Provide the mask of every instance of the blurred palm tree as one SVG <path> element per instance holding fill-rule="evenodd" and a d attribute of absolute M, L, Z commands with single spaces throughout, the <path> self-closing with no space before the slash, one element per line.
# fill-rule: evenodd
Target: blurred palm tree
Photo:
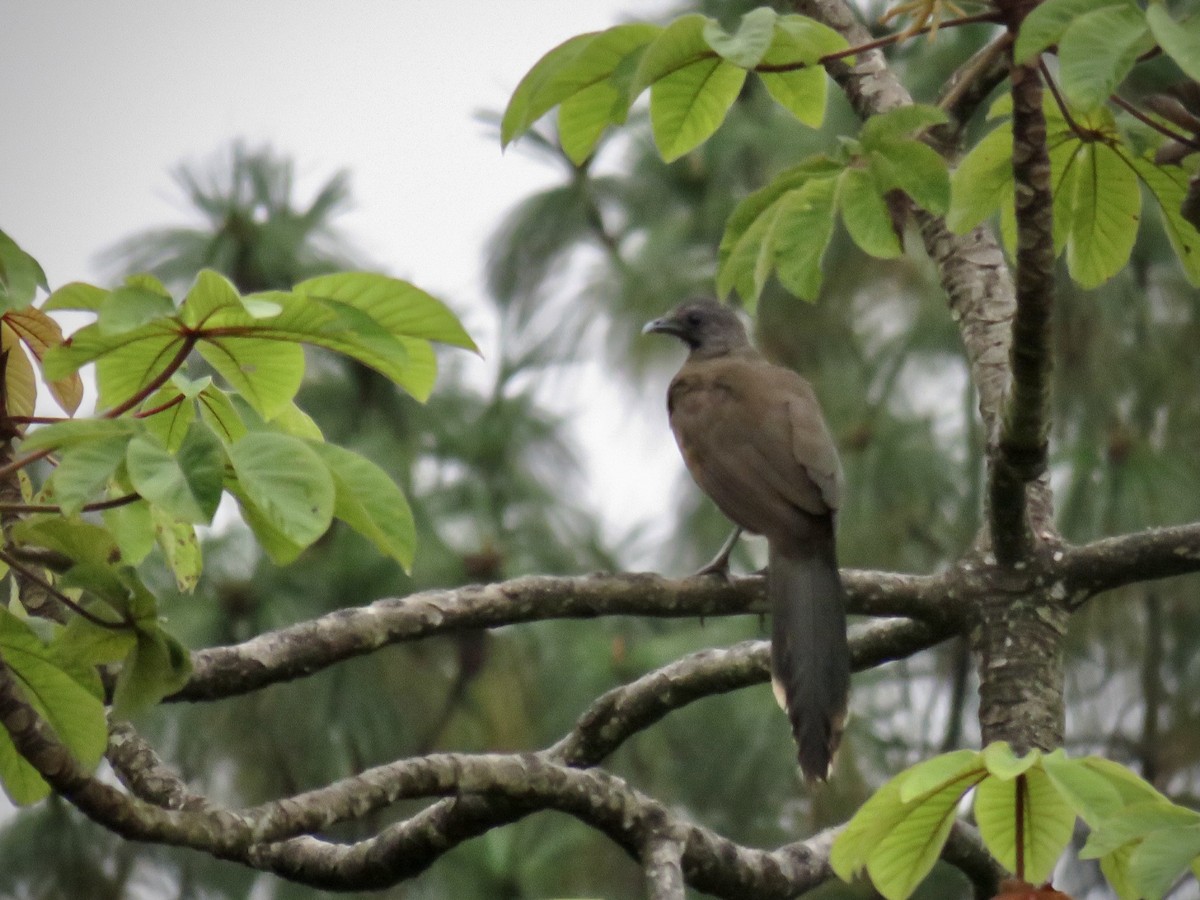
<path fill-rule="evenodd" d="M 102 261 L 121 272 L 150 272 L 172 287 L 185 287 L 202 267 L 224 272 L 244 293 L 287 287 L 314 275 L 356 267 L 357 255 L 337 231 L 332 221 L 351 206 L 348 172 L 339 171 L 327 180 L 305 206 L 296 201 L 295 163 L 267 146 L 252 148 L 238 140 L 201 170 L 183 163 L 170 173 L 189 210 L 199 214 L 203 222 L 193 227 L 152 228 L 126 238 L 102 254 Z"/>

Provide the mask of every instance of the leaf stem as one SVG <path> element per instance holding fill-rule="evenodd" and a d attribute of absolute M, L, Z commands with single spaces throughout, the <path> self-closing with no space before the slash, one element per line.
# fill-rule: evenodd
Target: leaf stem
<path fill-rule="evenodd" d="M 146 385 L 125 401 L 117 406 L 105 412 L 101 417 L 105 419 L 114 419 L 134 408 L 161 387 L 183 365 L 199 338 L 199 333 L 189 331 L 185 333 L 179 350 L 175 356 L 159 374 Z"/>
<path fill-rule="evenodd" d="M 1177 132 L 1170 128 L 1156 121 L 1119 95 L 1113 94 L 1109 99 L 1117 106 L 1154 130 L 1167 137 L 1193 150 L 1200 152 L 1200 141 Z"/>
<path fill-rule="evenodd" d="M 33 504 L 0 502 L 0 512 L 31 513 L 61 513 L 61 507 L 55 504 Z M 99 511 L 115 508 L 133 503 L 141 499 L 141 495 L 137 493 L 130 493 L 118 497 L 92 503 L 86 504 L 80 510 L 84 512 Z"/>
<path fill-rule="evenodd" d="M 113 622 L 98 616 L 91 612 L 56 588 L 52 584 L 4 550 L 0 550 L 0 561 L 6 564 L 13 570 L 45 590 L 61 603 L 91 623 L 106 629 L 119 631 L 130 630 L 134 627 L 130 621 L 124 620 Z"/>
<path fill-rule="evenodd" d="M 1027 776 L 1023 772 L 1016 779 L 1015 814 L 1015 855 L 1016 875 L 1021 881 L 1025 881 L 1025 823 L 1028 791 Z"/>
<path fill-rule="evenodd" d="M 767 64 L 754 66 L 755 72 L 779 73 L 799 70 L 819 65 L 823 65 L 843 58 L 878 49 L 939 29 L 984 23 L 998 23 L 1001 18 L 999 13 L 991 12 L 972 15 L 946 21 L 936 25 L 929 25 L 910 31 L 906 30 L 889 34 L 875 40 L 822 56 L 813 63 L 790 63 L 773 65 Z"/>

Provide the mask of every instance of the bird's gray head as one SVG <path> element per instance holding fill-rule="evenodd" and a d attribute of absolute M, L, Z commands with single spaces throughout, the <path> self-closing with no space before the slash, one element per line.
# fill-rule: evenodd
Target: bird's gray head
<path fill-rule="evenodd" d="M 732 308 L 711 299 L 696 299 L 683 302 L 667 315 L 648 323 L 643 329 L 643 333 L 661 333 L 675 336 L 689 346 L 693 355 L 702 357 L 719 356 L 750 347 L 749 339 L 741 320 Z"/>

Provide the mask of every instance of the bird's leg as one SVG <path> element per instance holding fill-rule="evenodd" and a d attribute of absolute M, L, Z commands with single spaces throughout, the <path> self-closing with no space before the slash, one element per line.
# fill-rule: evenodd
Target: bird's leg
<path fill-rule="evenodd" d="M 736 526 L 717 554 L 711 561 L 695 572 L 695 576 L 715 575 L 727 580 L 729 576 L 729 563 L 731 554 L 742 532 L 741 526 Z"/>

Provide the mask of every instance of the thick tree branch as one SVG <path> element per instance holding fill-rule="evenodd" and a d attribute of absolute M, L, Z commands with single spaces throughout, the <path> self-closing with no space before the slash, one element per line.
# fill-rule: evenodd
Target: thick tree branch
<path fill-rule="evenodd" d="M 1013 166 L 1017 231 L 1016 268 L 1016 309 L 1011 356 L 1013 388 L 1005 408 L 1002 435 L 992 459 L 990 493 L 992 543 L 1000 563 L 1013 564 L 1027 555 L 1031 535 L 1026 512 L 1026 485 L 1046 472 L 1048 443 L 1051 354 L 1051 315 L 1054 293 L 1054 248 L 1052 214 L 1051 170 L 1046 141 L 1046 125 L 1042 107 L 1042 84 L 1037 66 L 1018 66 L 1012 72 L 1013 124 Z"/>
<path fill-rule="evenodd" d="M 321 617 L 261 635 L 237 645 L 199 651 L 193 654 L 194 673 L 188 684 L 169 700 L 210 700 L 253 691 L 267 685 L 293 679 L 390 644 L 468 629 L 488 628 L 537 620 L 625 615 L 665 617 L 706 617 L 761 613 L 766 610 L 763 579 L 757 576 L 726 581 L 715 578 L 668 579 L 649 574 L 617 574 L 576 577 L 527 576 L 504 582 L 425 592 L 402 598 L 387 598 L 364 606 L 339 610 Z M 872 572 L 846 572 L 851 612 L 885 616 L 910 616 L 943 623 L 952 619 L 959 607 L 946 599 L 951 592 L 951 575 L 917 576 Z"/>
<path fill-rule="evenodd" d="M 1059 569 L 1063 594 L 1072 610 L 1080 607 L 1090 598 L 1098 593 L 1131 584 L 1200 571 L 1200 522 L 1173 527 L 1153 529 L 1099 540 L 1082 546 L 1062 548 Z"/>

